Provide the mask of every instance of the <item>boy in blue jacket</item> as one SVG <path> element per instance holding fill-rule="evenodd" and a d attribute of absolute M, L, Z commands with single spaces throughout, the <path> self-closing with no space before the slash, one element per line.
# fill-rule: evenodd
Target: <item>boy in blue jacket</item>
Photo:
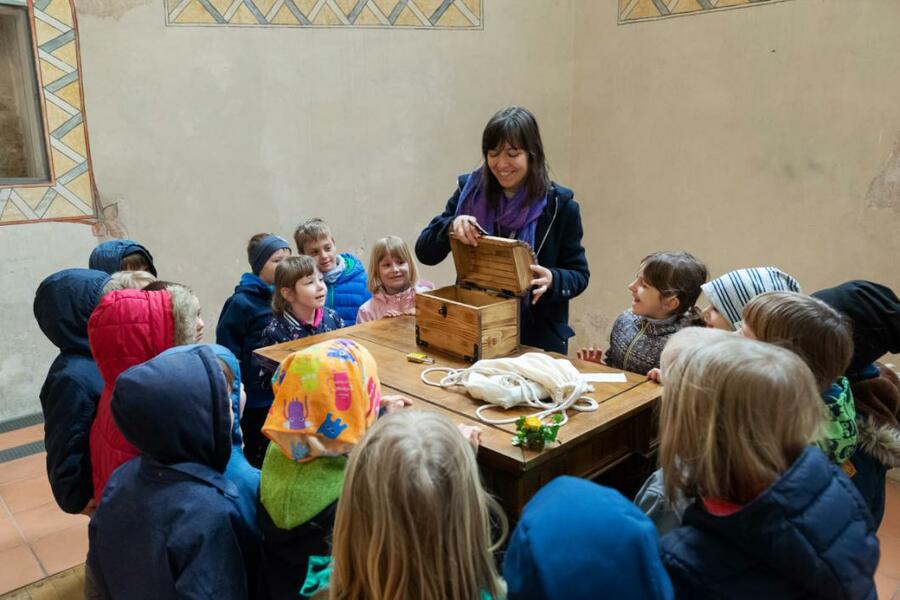
<path fill-rule="evenodd" d="M 146 247 L 132 240 L 124 239 L 116 239 L 99 244 L 92 252 L 89 258 L 89 268 L 106 272 L 110 275 L 119 271 L 146 271 L 156 277 L 157 273 L 152 256 Z"/>
<path fill-rule="evenodd" d="M 271 307 L 275 269 L 280 262 L 291 253 L 290 245 L 284 238 L 268 233 L 257 233 L 248 242 L 247 253 L 252 272 L 243 274 L 231 297 L 227 299 L 222 309 L 216 329 L 216 343 L 229 349 L 239 360 L 242 381 L 247 395 L 247 404 L 240 421 L 244 444 L 244 452 L 249 462 L 257 468 L 261 466 L 268 442 L 260 432 L 273 398 L 270 384 L 253 365 L 253 351 L 263 346 L 262 334 L 273 316 Z"/>
<path fill-rule="evenodd" d="M 337 253 L 333 235 L 329 227 L 322 219 L 314 218 L 302 222 L 295 231 L 294 236 L 299 254 L 310 256 L 316 260 L 319 271 L 323 274 L 327 288 L 325 307 L 332 309 L 340 315 L 344 323 L 348 325 L 355 324 L 359 307 L 371 298 L 371 293 L 368 288 L 368 278 L 362 261 L 351 253 Z"/>
<path fill-rule="evenodd" d="M 50 368 L 40 392 L 40 398 L 45 424 L 45 444 L 47 452 L 47 472 L 55 500 L 61 509 L 68 513 L 90 513 L 93 507 L 93 490 L 89 443 L 89 434 L 103 386 L 103 380 L 92 357 L 87 336 L 88 319 L 99 301 L 104 287 L 110 279 L 109 275 L 101 271 L 85 269 L 67 269 L 49 276 L 38 287 L 33 305 L 34 315 L 43 333 L 60 351 Z"/>
<path fill-rule="evenodd" d="M 233 415 L 227 377 L 212 347 L 198 345 L 173 348 L 120 374 L 110 406 L 117 425 L 127 440 L 140 451 L 141 456 L 122 465 L 111 477 L 89 527 L 90 549 L 87 564 L 105 598 L 131 599 L 188 598 L 246 599 L 248 595 L 247 558 L 259 552 L 249 524 L 243 520 L 237 502 L 238 488 L 223 475 L 231 455 Z"/>

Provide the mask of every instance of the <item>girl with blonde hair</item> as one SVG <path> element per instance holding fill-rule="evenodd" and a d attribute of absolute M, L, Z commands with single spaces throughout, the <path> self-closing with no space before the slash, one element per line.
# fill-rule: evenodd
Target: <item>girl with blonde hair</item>
<path fill-rule="evenodd" d="M 432 412 L 402 411 L 380 419 L 351 454 L 336 515 L 331 558 L 313 557 L 301 596 L 333 599 L 361 599 L 448 600 L 499 599 L 505 595 L 505 588 L 494 564 L 492 553 L 505 539 L 508 527 L 507 520 L 496 501 L 482 488 L 475 453 L 460 430 L 445 418 Z M 492 524 L 500 530 L 497 540 L 491 540 Z"/>
<path fill-rule="evenodd" d="M 681 348 L 665 371 L 660 427 L 660 457 L 667 497 L 696 498 L 684 513 L 682 526 L 662 538 L 662 557 L 678 597 L 780 598 L 785 597 L 847 598 L 875 597 L 874 576 L 879 554 L 874 527 L 864 502 L 843 473 L 811 441 L 819 425 L 820 402 L 815 379 L 806 364 L 795 354 L 783 348 L 732 335 Z"/>
<path fill-rule="evenodd" d="M 371 251 L 368 273 L 368 287 L 373 296 L 359 308 L 355 323 L 360 323 L 390 317 L 415 314 L 415 295 L 417 291 L 426 291 L 435 288 L 431 282 L 418 279 L 417 267 L 407 244 L 398 236 L 387 236 L 376 241 Z"/>

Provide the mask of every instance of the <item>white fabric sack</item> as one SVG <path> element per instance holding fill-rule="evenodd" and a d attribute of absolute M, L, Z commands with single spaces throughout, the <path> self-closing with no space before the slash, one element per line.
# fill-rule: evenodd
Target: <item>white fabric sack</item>
<path fill-rule="evenodd" d="M 466 369 L 453 369 L 442 367 L 429 368 L 423 371 L 422 380 L 427 384 L 445 388 L 457 386 L 465 388 L 468 394 L 489 404 L 477 409 L 476 414 L 484 422 L 499 424 L 515 422 L 519 417 L 493 419 L 483 416 L 483 411 L 495 406 L 507 409 L 517 406 L 531 406 L 540 410 L 532 415 L 541 418 L 559 411 L 563 416 L 562 424 L 567 423 L 566 409 L 571 408 L 581 411 L 597 411 L 598 403 L 584 394 L 593 391 L 593 387 L 582 378 L 578 370 L 566 359 L 555 359 L 546 354 L 533 352 L 514 357 L 481 360 Z M 432 382 L 426 376 L 434 371 L 448 373 L 438 382 Z"/>

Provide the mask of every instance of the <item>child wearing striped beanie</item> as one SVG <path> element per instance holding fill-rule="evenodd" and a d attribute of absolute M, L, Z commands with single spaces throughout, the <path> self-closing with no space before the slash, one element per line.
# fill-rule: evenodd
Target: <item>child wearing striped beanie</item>
<path fill-rule="evenodd" d="M 738 330 L 743 309 L 754 297 L 766 292 L 783 291 L 802 292 L 800 285 L 796 279 L 776 267 L 745 268 L 729 272 L 702 285 L 701 290 L 710 304 L 702 313 L 706 326 L 731 331 Z"/>

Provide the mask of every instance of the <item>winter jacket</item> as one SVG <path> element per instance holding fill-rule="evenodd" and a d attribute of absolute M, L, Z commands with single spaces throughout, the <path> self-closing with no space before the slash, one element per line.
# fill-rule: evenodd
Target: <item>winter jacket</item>
<path fill-rule="evenodd" d="M 93 496 L 93 489 L 89 437 L 97 406 L 103 387 L 103 380 L 90 352 L 87 333 L 88 320 L 100 298 L 102 288 L 109 280 L 109 275 L 100 271 L 84 269 L 67 269 L 47 277 L 37 289 L 33 307 L 36 320 L 43 333 L 60 351 L 51 366 L 39 394 L 44 420 L 47 473 L 55 500 L 61 509 L 69 513 L 81 513 Z"/>
<path fill-rule="evenodd" d="M 582 241 L 583 232 L 579 206 L 573 198 L 573 191 L 552 182 L 544 211 L 538 219 L 535 234 L 537 263 L 549 269 L 553 275 L 552 283 L 536 304 L 531 304 L 529 298 L 522 311 L 521 343 L 565 354 L 568 348 L 568 339 L 575 334 L 568 324 L 569 300 L 577 296 L 586 289 L 590 275 Z M 435 217 L 418 236 L 415 249 L 419 261 L 426 265 L 438 265 L 450 252 L 449 229 L 455 216 L 460 195 L 469 175 L 458 177 L 458 188 L 448 201 L 442 214 Z"/>
<path fill-rule="evenodd" d="M 237 487 L 223 475 L 233 446 L 230 402 L 223 375 L 211 347 L 194 345 L 175 348 L 122 374 L 111 403 L 116 424 L 142 456 L 125 464 L 113 474 L 89 527 L 90 548 L 88 564 L 106 597 L 113 599 L 146 600 L 166 598 L 248 599 L 245 556 L 255 551 L 253 538 L 237 507 Z"/>
<path fill-rule="evenodd" d="M 244 384 L 247 397 L 247 408 L 262 408 L 271 405 L 273 397 L 270 385 L 260 375 L 260 371 L 253 358 L 253 351 L 265 345 L 262 338 L 263 332 L 272 318 L 272 288 L 257 276 L 251 273 L 244 273 L 232 296 L 227 299 L 222 309 L 216 329 L 216 343 L 230 349 L 239 360 L 241 369 L 241 379 Z"/>
<path fill-rule="evenodd" d="M 406 315 L 415 315 L 415 297 L 417 292 L 422 292 L 434 289 L 433 283 L 422 280 L 405 291 L 395 294 L 387 294 L 383 289 L 379 289 L 373 296 L 360 307 L 356 319 L 356 324 L 385 318 Z"/>
<path fill-rule="evenodd" d="M 89 268 L 112 274 L 121 270 L 120 266 L 122 259 L 126 256 L 137 253 L 142 254 L 149 264 L 148 272 L 157 277 L 157 271 L 154 264 L 152 255 L 144 246 L 132 240 L 122 239 L 116 239 L 99 244 L 92 252 L 89 259 Z"/>
<path fill-rule="evenodd" d="M 88 323 L 88 334 L 91 350 L 104 381 L 104 385 L 90 434 L 91 463 L 93 470 L 94 500 L 99 503 L 108 478 L 117 467 L 138 455 L 137 451 L 122 435 L 112 417 L 110 402 L 117 378 L 126 369 L 150 359 L 174 344 L 174 323 L 171 296 L 167 291 L 117 290 L 106 295 L 92 314 Z"/>
<path fill-rule="evenodd" d="M 507 583 L 509 600 L 593 599 L 604 598 L 647 600 L 673 598 L 672 584 L 660 561 L 658 537 L 653 525 L 645 516 L 617 491 L 575 477 L 561 476 L 542 488 L 527 504 L 509 542 L 503 565 L 503 576 Z"/>
<path fill-rule="evenodd" d="M 257 512 L 260 477 L 260 471 L 249 463 L 243 451 L 243 438 L 240 425 L 240 393 L 241 383 L 239 362 L 231 351 L 220 345 L 210 345 L 218 358 L 227 364 L 232 373 L 233 382 L 230 394 L 233 418 L 231 439 L 232 443 L 231 455 L 224 473 L 225 477 L 234 483 L 238 491 L 237 505 L 242 517 L 258 538 L 259 534 L 257 523 Z"/>
<path fill-rule="evenodd" d="M 879 559 L 879 549 L 872 521 L 863 501 L 844 473 L 817 448 L 810 445 L 779 479 L 758 497 L 735 513 L 727 516 L 715 516 L 706 512 L 699 501 L 691 505 L 684 514 L 683 525 L 662 538 L 662 558 L 679 598 L 759 598 L 875 599 L 874 573 Z"/>
<path fill-rule="evenodd" d="M 661 353 L 669 338 L 682 328 L 695 324 L 691 314 L 683 314 L 660 320 L 656 320 L 636 315 L 630 310 L 625 310 L 614 322 L 610 336 L 610 346 L 606 356 L 606 362 L 608 366 L 645 375 L 651 370 L 659 367 Z"/>
<path fill-rule="evenodd" d="M 268 346 L 333 331 L 344 327 L 344 321 L 338 312 L 328 308 L 317 309 L 313 322 L 308 323 L 299 320 L 289 313 L 274 316 L 264 332 L 262 337 L 264 346 Z"/>
<path fill-rule="evenodd" d="M 368 277 L 361 260 L 350 253 L 340 253 L 345 267 L 335 282 L 327 284 L 327 294 L 325 306 L 336 311 L 347 325 L 355 324 L 356 317 L 360 306 L 372 297 L 368 287 Z"/>

